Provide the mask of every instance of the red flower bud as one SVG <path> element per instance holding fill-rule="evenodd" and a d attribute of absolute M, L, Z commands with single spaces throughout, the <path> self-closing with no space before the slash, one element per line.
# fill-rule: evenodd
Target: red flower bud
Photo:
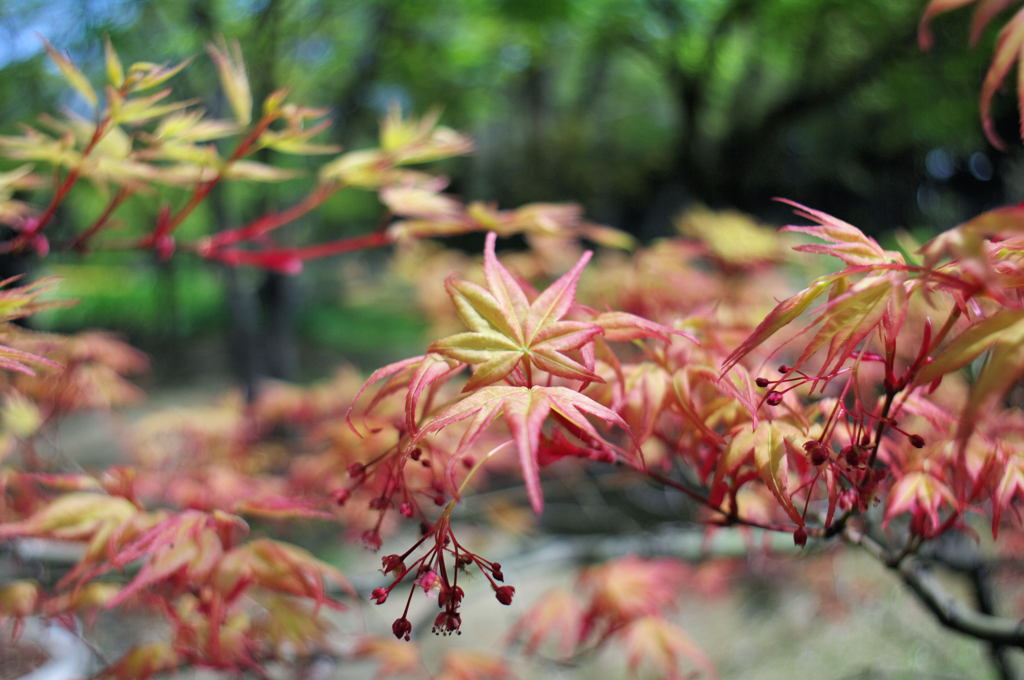
<path fill-rule="evenodd" d="M 387 574 L 393 571 L 404 570 L 404 563 L 402 557 L 396 554 L 392 554 L 382 557 L 382 568 L 385 574 Z"/>
<path fill-rule="evenodd" d="M 506 585 L 495 588 L 496 599 L 503 605 L 510 605 L 512 601 L 515 590 L 513 586 Z"/>
<path fill-rule="evenodd" d="M 462 602 L 464 595 L 463 589 L 459 586 L 448 587 L 443 584 L 438 594 L 438 605 L 443 606 L 458 607 Z"/>
<path fill-rule="evenodd" d="M 776 406 L 780 404 L 783 400 L 783 395 L 781 392 L 772 390 L 774 391 L 769 392 L 766 398 L 766 403 L 771 406 Z"/>
<path fill-rule="evenodd" d="M 910 442 L 912 446 L 919 449 L 925 447 L 925 440 L 921 435 L 917 434 L 912 434 L 908 436 Z"/>
<path fill-rule="evenodd" d="M 799 547 L 804 547 L 806 544 L 808 539 L 808 535 L 804 527 L 800 526 L 793 532 L 793 536 L 794 544 Z"/>
<path fill-rule="evenodd" d="M 348 466 L 347 470 L 349 477 L 353 479 L 357 479 L 362 478 L 365 474 L 365 468 L 363 464 L 358 462 L 354 462 Z"/>
<path fill-rule="evenodd" d="M 414 509 L 411 503 L 407 502 L 402 502 L 399 507 L 399 511 L 403 516 L 407 518 L 411 518 L 414 513 Z"/>
<path fill-rule="evenodd" d="M 767 387 L 770 383 L 770 381 L 763 377 L 758 377 L 755 381 L 755 383 L 758 387 L 763 388 Z"/>
<path fill-rule="evenodd" d="M 809 440 L 803 444 L 803 448 L 808 454 L 813 465 L 819 466 L 825 463 L 829 457 L 829 450 L 819 440 Z"/>
<path fill-rule="evenodd" d="M 455 612 L 446 610 L 440 613 L 435 619 L 432 630 L 435 634 L 442 635 L 449 635 L 454 632 L 461 634 L 459 630 L 461 623 L 461 618 L 459 614 Z"/>
<path fill-rule="evenodd" d="M 410 640 L 410 635 L 412 628 L 412 624 L 406 618 L 402 617 L 393 621 L 392 630 L 396 638 L 408 641 Z"/>
<path fill-rule="evenodd" d="M 375 601 L 375 603 L 379 605 L 384 603 L 387 599 L 389 594 L 389 590 L 382 587 L 374 589 L 371 593 L 371 599 Z"/>

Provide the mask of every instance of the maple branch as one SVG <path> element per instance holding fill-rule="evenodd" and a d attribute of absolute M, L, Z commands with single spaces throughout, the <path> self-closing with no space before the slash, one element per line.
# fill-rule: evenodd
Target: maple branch
<path fill-rule="evenodd" d="M 681 492 L 686 496 L 722 516 L 722 521 L 713 521 L 708 523 L 718 526 L 734 526 L 739 525 L 762 529 L 768 531 L 785 533 L 789 534 L 793 533 L 794 527 L 775 524 L 763 523 L 741 517 L 733 511 L 727 511 L 712 503 L 706 496 L 685 484 L 653 470 L 647 469 L 641 470 L 637 470 L 655 481 Z"/>
<path fill-rule="evenodd" d="M 886 425 L 889 423 L 889 415 L 895 398 L 900 390 L 887 388 L 885 394 L 885 398 L 882 410 L 876 424 L 873 443 L 870 455 L 866 467 L 866 474 L 864 478 L 864 482 L 870 480 L 877 459 L 878 453 Z"/>
<path fill-rule="evenodd" d="M 942 626 L 971 637 L 998 645 L 1024 648 L 1024 620 L 1016 620 L 997 616 L 972 609 L 947 592 L 920 560 L 906 556 L 893 556 L 890 550 L 861 530 L 854 529 L 848 525 L 843 535 L 847 542 L 861 547 L 887 567 L 897 573 L 915 596 L 935 617 Z"/>
<path fill-rule="evenodd" d="M 208 181 L 199 183 L 195 188 L 189 200 L 178 212 L 158 222 L 154 232 L 142 240 L 141 247 L 152 247 L 171 234 L 195 209 L 218 184 L 223 180 L 228 169 L 233 163 L 246 155 L 270 125 L 278 116 L 274 114 L 265 114 L 242 140 L 231 155 L 224 163 L 218 174 Z"/>
<path fill-rule="evenodd" d="M 113 118 L 109 114 L 97 124 L 89 141 L 81 154 L 78 165 L 71 170 L 63 182 L 57 189 L 43 214 L 13 242 L 12 250 L 18 249 L 31 241 L 46 225 L 56 213 L 57 209 L 66 197 L 79 178 L 82 167 L 88 157 L 94 150 L 110 127 Z"/>
<path fill-rule="evenodd" d="M 275 248 L 259 251 L 252 251 L 236 249 L 216 249 L 207 251 L 197 250 L 197 254 L 204 258 L 219 261 L 232 266 L 243 265 L 259 266 L 274 271 L 296 273 L 304 261 L 360 250 L 385 246 L 392 243 L 392 237 L 386 232 L 372 232 L 372 233 L 309 246 L 290 248 Z"/>
<path fill-rule="evenodd" d="M 283 226 L 308 213 L 319 206 L 331 196 L 345 186 L 340 181 L 318 185 L 298 203 L 282 211 L 263 216 L 241 227 L 220 232 L 203 240 L 199 246 L 200 251 L 207 251 L 260 237 L 271 231 Z"/>
<path fill-rule="evenodd" d="M 110 218 L 115 211 L 126 199 L 132 195 L 133 190 L 126 187 L 121 187 L 108 204 L 101 215 L 97 219 L 88 229 L 78 236 L 69 244 L 68 248 L 83 253 L 87 252 L 87 242 L 108 224 Z"/>
<path fill-rule="evenodd" d="M 982 565 L 980 565 L 966 575 L 970 582 L 976 604 L 980 612 L 985 615 L 996 615 L 995 600 L 991 577 L 991 570 Z M 989 645 L 989 658 L 993 669 L 1001 680 L 1013 680 L 1015 676 L 1011 660 L 1008 655 L 1009 650 L 1005 645 L 992 641 Z"/>

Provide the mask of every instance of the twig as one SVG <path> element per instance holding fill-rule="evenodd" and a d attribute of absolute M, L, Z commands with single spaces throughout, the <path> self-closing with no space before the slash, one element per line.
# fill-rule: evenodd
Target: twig
<path fill-rule="evenodd" d="M 1015 620 L 984 613 L 970 608 L 946 591 L 933 576 L 921 561 L 912 557 L 900 559 L 892 555 L 887 548 L 863 532 L 848 525 L 843 535 L 848 542 L 860 546 L 886 566 L 899 574 L 903 581 L 917 598 L 935 617 L 941 625 L 968 636 L 995 644 L 1024 649 L 1024 620 Z"/>

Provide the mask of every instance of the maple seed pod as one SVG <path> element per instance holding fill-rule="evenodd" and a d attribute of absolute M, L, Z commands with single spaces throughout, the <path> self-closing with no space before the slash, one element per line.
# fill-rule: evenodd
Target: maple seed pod
<path fill-rule="evenodd" d="M 925 440 L 921 435 L 917 434 L 910 434 L 908 438 L 912 446 L 919 449 L 925 447 Z"/>
<path fill-rule="evenodd" d="M 382 558 L 382 568 L 385 574 L 399 570 L 404 570 L 404 564 L 401 556 L 396 554 L 390 554 Z"/>
<path fill-rule="evenodd" d="M 802 548 L 806 545 L 808 539 L 808 535 L 804 527 L 800 525 L 793 533 L 793 539 L 795 545 Z"/>
<path fill-rule="evenodd" d="M 512 601 L 515 590 L 513 586 L 504 585 L 496 588 L 495 591 L 496 598 L 502 605 L 510 605 Z"/>
<path fill-rule="evenodd" d="M 766 388 L 770 384 L 769 380 L 763 377 L 759 377 L 755 380 L 755 384 L 760 388 Z"/>
<path fill-rule="evenodd" d="M 410 635 L 412 628 L 412 623 L 403 617 L 393 621 L 392 630 L 396 638 L 408 641 L 410 640 Z"/>
<path fill-rule="evenodd" d="M 766 403 L 771 406 L 777 406 L 782 402 L 783 398 L 783 394 L 778 391 L 772 391 L 768 393 L 766 399 Z"/>
<path fill-rule="evenodd" d="M 819 440 L 809 440 L 803 444 L 803 448 L 808 454 L 813 465 L 820 466 L 828 460 L 829 456 L 828 450 Z"/>

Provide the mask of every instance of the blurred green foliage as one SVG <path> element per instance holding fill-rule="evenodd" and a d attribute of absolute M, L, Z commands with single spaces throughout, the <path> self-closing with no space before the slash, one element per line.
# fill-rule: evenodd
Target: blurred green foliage
<path fill-rule="evenodd" d="M 964 18 L 956 13 L 936 22 L 937 46 L 931 53 L 919 52 L 914 33 L 924 2 L 810 0 L 404 0 L 25 0 L 0 5 L 0 101 L 0 131 L 73 102 L 31 33 L 39 30 L 99 81 L 103 68 L 101 34 L 108 33 L 124 60 L 170 61 L 201 54 L 174 84 L 178 97 L 199 97 L 216 114 L 226 109 L 202 45 L 222 34 L 241 42 L 257 99 L 280 87 L 290 88 L 292 101 L 331 108 L 335 124 L 323 139 L 353 149 L 373 142 L 377 119 L 393 100 L 418 113 L 442 105 L 445 122 L 477 139 L 477 154 L 444 165 L 453 191 L 468 199 L 494 200 L 504 207 L 537 200 L 581 201 L 589 216 L 648 238 L 669 231 L 671 216 L 690 203 L 735 207 L 781 223 L 788 211 L 769 199 L 782 195 L 821 208 L 877 233 L 898 227 L 943 228 L 1003 200 L 1006 192 L 998 177 L 1013 160 L 986 151 L 977 120 L 977 91 L 994 36 L 973 51 L 966 48 Z M 205 233 L 239 224 L 297 199 L 306 185 L 301 179 L 269 187 L 232 186 L 189 220 L 184 233 Z M 368 231 L 383 214 L 373 195 L 345 191 L 296 229 L 295 241 L 334 238 Z M 185 329 L 199 329 L 218 317 L 215 275 L 182 270 L 175 283 Z M 81 193 L 64 211 L 54 231 L 86 223 L 101 203 Z M 142 199 L 120 214 L 123 233 L 144 233 L 154 220 Z M 309 306 L 336 304 L 337 292 L 315 278 L 303 286 Z M 61 319 L 117 320 L 118 312 L 83 306 Z M 144 291 L 162 276 L 150 272 L 122 299 L 140 298 L 134 310 L 148 309 Z M 950 172 L 929 172 L 928 153 L 941 152 Z M 999 100 L 1000 126 L 1013 128 L 1012 104 Z M 270 155 L 263 159 L 315 171 L 310 162 Z M 993 172 L 971 174 L 979 153 Z M 119 294 L 117 269 L 110 269 L 111 295 Z M 320 328 L 311 334 L 323 340 L 340 336 Z"/>

